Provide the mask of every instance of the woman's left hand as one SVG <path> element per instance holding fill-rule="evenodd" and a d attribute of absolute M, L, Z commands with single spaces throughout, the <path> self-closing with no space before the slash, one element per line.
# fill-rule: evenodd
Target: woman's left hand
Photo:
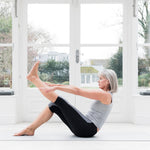
<path fill-rule="evenodd" d="M 45 83 L 45 84 L 51 87 L 54 86 L 58 85 L 56 84 L 54 84 L 46 82 Z"/>

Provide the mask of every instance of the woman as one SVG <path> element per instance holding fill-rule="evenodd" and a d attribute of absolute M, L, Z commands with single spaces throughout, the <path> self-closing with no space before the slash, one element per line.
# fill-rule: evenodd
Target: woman
<path fill-rule="evenodd" d="M 99 86 L 99 89 L 85 89 L 79 88 L 75 86 L 69 85 L 64 85 L 50 84 L 42 82 L 38 76 L 38 70 L 39 62 L 36 62 L 27 77 L 27 79 L 33 83 L 47 99 L 51 101 L 51 102 L 43 111 L 33 123 L 23 130 L 15 135 L 16 136 L 21 136 L 26 135 L 30 136 L 34 135 L 35 130 L 44 123 L 46 122 L 52 117 L 53 113 L 56 113 L 75 135 L 81 137 L 91 137 L 95 135 L 100 129 L 104 123 L 107 117 L 111 110 L 113 102 L 112 94 L 116 92 L 118 87 L 117 82 L 117 78 L 116 73 L 112 70 L 106 70 L 102 71 L 99 77 L 100 77 L 98 82 Z M 94 99 L 93 105 L 91 106 L 91 110 L 88 112 L 86 116 L 85 116 L 72 106 L 65 100 L 59 96 L 55 93 L 55 90 L 58 90 L 77 95 L 92 99 Z"/>

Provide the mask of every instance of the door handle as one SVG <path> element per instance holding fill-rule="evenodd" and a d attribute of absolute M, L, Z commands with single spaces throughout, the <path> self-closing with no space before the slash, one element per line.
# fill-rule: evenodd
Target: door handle
<path fill-rule="evenodd" d="M 79 63 L 79 58 L 80 56 L 78 48 L 76 51 L 76 63 Z"/>
<path fill-rule="evenodd" d="M 137 17 L 137 9 L 136 11 L 137 7 L 136 9 L 137 5 L 137 0 L 133 0 L 133 6 L 132 4 L 133 10 L 133 17 Z"/>
<path fill-rule="evenodd" d="M 15 0 L 15 16 L 17 19 L 18 15 L 18 7 L 17 6 L 18 2 L 19 1 Z"/>

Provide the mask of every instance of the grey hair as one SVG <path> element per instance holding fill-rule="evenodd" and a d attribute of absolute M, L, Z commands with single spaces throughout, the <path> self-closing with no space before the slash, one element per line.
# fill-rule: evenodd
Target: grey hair
<path fill-rule="evenodd" d="M 99 71 L 99 76 L 101 76 L 101 75 L 109 81 L 110 87 L 110 92 L 114 93 L 117 92 L 118 87 L 118 83 L 117 76 L 114 70 L 109 69 L 106 69 L 102 70 L 100 73 Z"/>

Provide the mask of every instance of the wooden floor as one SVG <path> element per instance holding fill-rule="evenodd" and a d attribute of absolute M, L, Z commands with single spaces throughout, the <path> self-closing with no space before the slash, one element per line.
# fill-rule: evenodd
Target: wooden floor
<path fill-rule="evenodd" d="M 22 141 L 24 140 L 18 141 L 0 141 L 0 149 L 5 150 L 57 150 L 150 150 L 150 140 L 146 140 L 144 140 L 144 138 L 149 136 L 149 139 L 150 139 L 150 126 L 138 125 L 118 123 L 106 123 L 103 127 L 101 133 L 102 134 L 106 136 L 102 136 L 102 138 L 98 140 L 89 140 L 91 141 L 85 140 L 67 140 L 67 139 L 63 141 L 60 140 L 56 141 L 52 140 L 46 141 L 42 140 L 34 141 L 36 140 L 28 141 Z M 37 128 L 37 133 L 38 135 L 42 134 L 47 131 L 51 132 L 52 131 L 57 131 L 57 136 L 59 136 L 58 131 L 63 129 L 65 130 L 60 132 L 64 133 L 67 131 L 69 135 L 70 134 L 72 133 L 62 124 L 58 123 L 47 123 L 39 128 L 38 130 Z M 22 124 L 10 125 L 1 125 L 0 128 L 0 132 L 4 135 L 7 128 L 10 132 L 15 131 L 14 132 L 19 131 L 28 125 L 28 123 L 20 123 Z M 117 138 L 121 137 L 120 138 L 119 140 L 112 139 L 112 141 L 110 137 L 107 136 L 110 136 L 116 132 Z M 130 137 L 131 136 L 132 138 L 135 137 L 135 141 L 134 139 L 130 140 L 131 139 L 125 140 L 128 138 L 123 136 L 125 136 L 125 135 Z M 100 132 L 95 136 L 101 137 L 100 133 Z M 52 133 L 51 136 L 52 137 L 54 133 Z M 62 134 L 59 135 L 62 136 Z M 135 136 L 132 135 L 135 134 Z M 113 135 L 112 138 L 114 138 Z M 126 133 L 128 134 L 123 134 Z M 104 140 L 102 139 L 105 138 Z"/>
<path fill-rule="evenodd" d="M 54 141 L 49 142 L 47 141 L 43 141 L 39 142 L 39 141 L 34 142 L 28 141 L 23 142 L 23 141 L 18 142 L 16 141 L 2 141 L 4 142 L 0 142 L 0 146 L 2 150 L 149 150 L 150 148 L 150 143 L 148 142 L 119 142 L 115 141 L 111 142 L 110 141 L 106 142 L 107 141 L 97 142 L 91 142 L 73 141 L 58 141 L 60 142 Z"/>

